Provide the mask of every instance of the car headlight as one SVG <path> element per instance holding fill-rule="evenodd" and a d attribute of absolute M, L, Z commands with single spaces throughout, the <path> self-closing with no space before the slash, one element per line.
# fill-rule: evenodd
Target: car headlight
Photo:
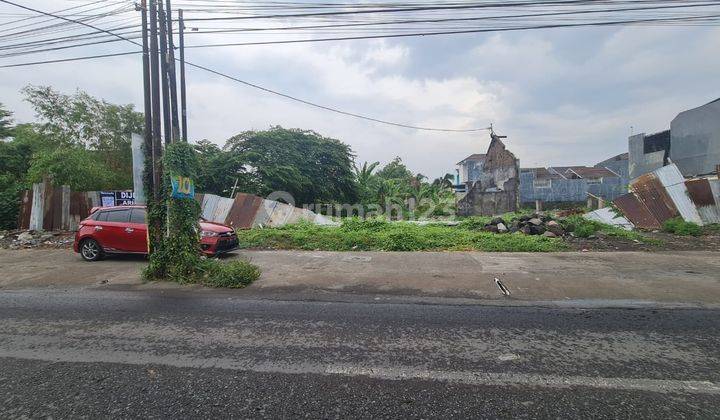
<path fill-rule="evenodd" d="M 218 234 L 217 232 L 209 231 L 201 231 L 201 237 L 213 237 L 218 236 Z"/>

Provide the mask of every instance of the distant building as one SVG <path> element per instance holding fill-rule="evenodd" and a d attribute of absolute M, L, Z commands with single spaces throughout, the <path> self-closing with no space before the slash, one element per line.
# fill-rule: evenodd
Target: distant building
<path fill-rule="evenodd" d="M 463 160 L 457 163 L 459 170 L 459 177 L 458 184 L 477 181 L 480 177 L 484 164 L 486 158 L 486 154 L 472 154 Z"/>
<path fill-rule="evenodd" d="M 693 109 L 682 112 L 673 119 L 668 130 L 649 135 L 643 133 L 635 135 L 629 137 L 629 178 L 634 179 L 640 176 L 672 163 L 676 164 L 683 176 L 690 177 L 715 173 L 720 162 L 720 98 L 709 103 Z"/>
<path fill-rule="evenodd" d="M 600 163 L 594 167 L 580 166 L 574 166 L 539 168 L 522 168 L 520 175 L 520 203 L 531 203 L 537 200 L 545 202 L 584 202 L 587 198 L 589 193 L 607 200 L 611 200 L 627 192 L 628 179 L 627 174 L 627 154 L 621 154 Z"/>
<path fill-rule="evenodd" d="M 705 105 L 689 110 L 680 113 L 671 123 L 670 160 L 675 163 L 685 177 L 690 177 L 715 173 L 720 162 L 720 98 Z"/>
<path fill-rule="evenodd" d="M 648 135 L 644 133 L 637 134 L 629 137 L 629 178 L 634 179 L 641 175 L 655 170 L 668 164 L 670 153 L 671 138 L 670 129 L 660 132 Z"/>

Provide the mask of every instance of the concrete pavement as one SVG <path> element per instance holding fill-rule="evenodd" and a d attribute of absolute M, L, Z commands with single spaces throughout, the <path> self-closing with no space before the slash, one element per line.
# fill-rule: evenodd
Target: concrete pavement
<path fill-rule="evenodd" d="M 0 418 L 48 417 L 291 418 L 483 418 L 487 417 L 640 418 L 716 418 L 720 404 L 720 318 L 717 311 L 705 310 L 531 308 L 433 304 L 379 303 L 371 297 L 352 302 L 319 302 L 260 300 L 222 291 L 192 293 L 182 290 L 136 290 L 126 291 L 70 288 L 0 291 Z"/>
<path fill-rule="evenodd" d="M 618 301 L 672 304 L 720 305 L 720 253 L 712 252 L 645 253 L 629 252 L 579 253 L 575 252 L 549 253 L 420 252 L 414 253 L 369 252 L 241 251 L 228 258 L 248 258 L 262 268 L 263 274 L 260 280 L 240 293 L 335 293 L 401 295 L 489 300 L 505 302 L 538 301 Z M 87 263 L 67 250 L 0 250 L 1 288 L 12 289 L 31 287 L 65 287 L 69 286 L 100 287 L 122 286 L 144 288 L 172 288 L 180 286 L 164 284 L 142 285 L 139 273 L 145 262 L 145 258 L 134 256 L 113 257 L 98 263 Z M 510 294 L 504 295 L 494 279 L 499 280 Z"/>

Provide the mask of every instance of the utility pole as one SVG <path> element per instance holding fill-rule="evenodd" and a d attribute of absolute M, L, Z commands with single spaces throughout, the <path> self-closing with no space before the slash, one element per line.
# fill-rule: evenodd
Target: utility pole
<path fill-rule="evenodd" d="M 142 47 L 143 53 L 142 57 L 143 75 L 144 111 L 144 155 L 152 157 L 153 148 L 152 117 L 152 104 L 150 80 L 150 64 L 148 40 L 147 0 L 141 0 L 139 9 L 141 13 L 142 35 Z M 146 181 L 145 190 L 146 203 L 154 191 L 154 165 L 148 167 L 147 162 L 152 162 L 152 159 L 145 158 L 146 165 L 145 172 L 150 171 L 150 177 L 144 176 Z"/>
<path fill-rule="evenodd" d="M 187 129 L 187 115 L 186 92 L 185 65 L 185 57 L 184 34 L 185 27 L 184 23 L 183 10 L 179 8 L 179 38 L 180 60 L 180 84 L 181 106 L 182 136 L 185 141 L 189 140 Z"/>
<path fill-rule="evenodd" d="M 171 0 L 166 0 L 166 16 L 168 47 L 168 54 L 167 58 L 168 66 L 168 81 L 170 89 L 171 103 L 171 114 L 173 141 L 177 141 L 180 139 L 178 113 L 178 101 L 175 60 L 173 28 L 172 17 L 172 11 Z"/>
<path fill-rule="evenodd" d="M 157 11 L 156 0 L 149 0 L 150 44 L 150 66 L 152 125 L 152 148 L 153 170 L 153 197 L 156 202 L 160 200 L 161 171 L 160 164 L 162 156 L 161 129 L 160 84 L 158 38 Z"/>
<path fill-rule="evenodd" d="M 166 15 L 164 11 L 162 0 L 158 0 L 157 4 L 159 25 L 160 55 L 162 90 L 162 104 L 163 126 L 165 138 L 165 144 L 168 145 L 172 143 L 172 128 L 170 108 L 171 108 L 170 99 L 169 83 L 168 58 L 167 31 Z"/>

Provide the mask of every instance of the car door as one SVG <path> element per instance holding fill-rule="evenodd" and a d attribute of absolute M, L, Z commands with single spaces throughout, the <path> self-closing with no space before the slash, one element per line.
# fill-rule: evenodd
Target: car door
<path fill-rule="evenodd" d="M 147 218 L 146 209 L 142 208 L 132 208 L 130 216 L 130 220 L 127 226 L 132 230 L 127 232 L 129 241 L 130 252 L 143 253 L 148 253 Z"/>
<path fill-rule="evenodd" d="M 95 236 L 105 251 L 110 252 L 130 252 L 129 249 L 128 231 L 125 230 L 129 228 L 130 209 L 120 209 L 116 210 L 106 210 L 101 213 L 96 221 L 95 230 Z"/>

